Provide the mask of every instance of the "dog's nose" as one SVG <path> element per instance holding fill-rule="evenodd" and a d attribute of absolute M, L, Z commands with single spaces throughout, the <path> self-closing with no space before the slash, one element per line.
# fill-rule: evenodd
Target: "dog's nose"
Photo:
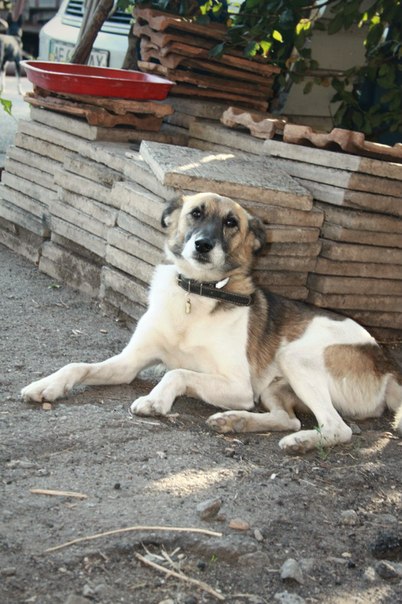
<path fill-rule="evenodd" d="M 195 241 L 195 247 L 197 252 L 204 254 L 210 252 L 213 248 L 213 243 L 208 239 L 203 238 Z"/>

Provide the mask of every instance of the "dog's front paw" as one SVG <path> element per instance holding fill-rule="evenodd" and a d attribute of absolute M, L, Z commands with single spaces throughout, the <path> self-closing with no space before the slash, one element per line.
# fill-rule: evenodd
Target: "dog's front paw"
<path fill-rule="evenodd" d="M 160 415 L 166 415 L 170 410 L 171 406 L 166 404 L 164 401 L 155 398 L 150 395 L 140 397 L 135 401 L 131 404 L 130 409 L 131 413 L 137 415 L 151 416 Z"/>
<path fill-rule="evenodd" d="M 246 431 L 247 425 L 247 412 L 241 411 L 228 411 L 226 412 L 219 412 L 209 417 L 206 421 L 208 426 L 215 431 L 221 433 L 238 432 L 242 432 Z"/>
<path fill-rule="evenodd" d="M 56 379 L 50 376 L 34 382 L 33 382 L 21 390 L 21 397 L 25 402 L 34 401 L 32 402 L 53 401 L 65 394 L 65 387 L 64 383 L 61 383 Z"/>

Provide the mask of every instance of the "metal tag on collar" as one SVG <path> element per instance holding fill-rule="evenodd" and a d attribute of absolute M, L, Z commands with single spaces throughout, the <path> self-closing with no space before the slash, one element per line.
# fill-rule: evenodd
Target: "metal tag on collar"
<path fill-rule="evenodd" d="M 228 283 L 230 278 L 228 277 L 220 281 L 215 284 L 215 288 L 220 289 L 221 289 Z"/>

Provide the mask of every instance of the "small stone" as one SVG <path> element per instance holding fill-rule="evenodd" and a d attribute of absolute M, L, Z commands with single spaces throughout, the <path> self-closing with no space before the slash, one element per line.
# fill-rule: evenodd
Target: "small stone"
<path fill-rule="evenodd" d="M 250 529 L 250 524 L 246 521 L 239 518 L 235 518 L 230 520 L 228 524 L 229 528 L 233 529 L 234 530 L 245 531 Z"/>
<path fill-rule="evenodd" d="M 47 411 L 51 411 L 53 407 L 51 403 L 49 402 L 46 402 L 42 403 L 42 410 Z"/>
<path fill-rule="evenodd" d="M 0 574 L 4 576 L 12 576 L 16 574 L 16 568 L 14 567 L 6 567 L 2 569 L 1 568 Z"/>
<path fill-rule="evenodd" d="M 158 604 L 175 604 L 173 599 L 169 598 L 168 598 L 166 599 L 165 599 L 159 602 Z"/>
<path fill-rule="evenodd" d="M 299 563 L 293 558 L 288 558 L 284 563 L 281 568 L 280 572 L 280 576 L 282 580 L 293 580 L 299 583 L 304 583 L 303 574 Z"/>
<path fill-rule="evenodd" d="M 121 488 L 121 484 L 117 482 L 118 483 L 115 483 L 113 488 L 116 490 L 120 490 Z"/>
<path fill-rule="evenodd" d="M 197 513 L 202 520 L 208 520 L 214 518 L 219 512 L 222 505 L 222 501 L 219 497 L 214 499 L 211 499 L 200 502 L 196 507 Z"/>
<path fill-rule="evenodd" d="M 206 568 L 206 562 L 202 560 L 199 560 L 197 563 L 197 568 L 202 571 L 204 571 Z"/>
<path fill-rule="evenodd" d="M 254 535 L 255 539 L 259 542 L 262 542 L 264 539 L 264 537 L 260 529 L 256 528 L 255 530 L 254 528 Z"/>
<path fill-rule="evenodd" d="M 76 594 L 70 594 L 65 601 L 65 604 L 88 604 L 88 599 L 83 597 Z"/>
<path fill-rule="evenodd" d="M 362 432 L 361 428 L 355 423 L 353 423 L 353 422 L 349 424 L 350 429 L 351 428 L 353 436 L 354 435 L 360 435 Z"/>
<path fill-rule="evenodd" d="M 366 581 L 371 583 L 372 582 L 376 581 L 376 573 L 374 568 L 372 567 L 368 567 L 365 571 L 363 575 L 363 577 Z"/>
<path fill-rule="evenodd" d="M 198 602 L 198 600 L 195 596 L 191 595 L 190 595 L 185 597 L 183 604 L 197 604 Z"/>
<path fill-rule="evenodd" d="M 393 563 L 389 561 L 385 560 L 381 560 L 376 564 L 375 569 L 376 573 L 382 578 L 387 580 L 398 579 L 402 578 L 402 563 Z"/>
<path fill-rule="evenodd" d="M 346 525 L 353 526 L 357 524 L 358 524 L 358 516 L 355 510 L 351 509 L 347 510 L 345 510 L 341 512 L 341 516 L 340 520 L 341 524 Z"/>
<path fill-rule="evenodd" d="M 85 597 L 91 597 L 94 595 L 94 591 L 92 587 L 88 584 L 85 584 L 82 590 L 82 595 Z"/>
<path fill-rule="evenodd" d="M 274 600 L 275 600 L 281 604 L 303 604 L 306 602 L 305 601 L 302 597 L 297 594 L 291 593 L 287 591 L 283 591 L 285 592 L 277 592 L 274 596 Z"/>

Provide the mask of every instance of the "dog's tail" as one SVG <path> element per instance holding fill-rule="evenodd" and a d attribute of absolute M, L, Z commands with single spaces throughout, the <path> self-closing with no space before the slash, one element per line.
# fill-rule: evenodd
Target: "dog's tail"
<path fill-rule="evenodd" d="M 394 429 L 402 437 L 402 376 L 397 373 L 397 374 L 390 376 L 387 384 L 385 396 L 386 403 L 387 407 L 395 412 L 395 418 L 393 424 Z"/>

